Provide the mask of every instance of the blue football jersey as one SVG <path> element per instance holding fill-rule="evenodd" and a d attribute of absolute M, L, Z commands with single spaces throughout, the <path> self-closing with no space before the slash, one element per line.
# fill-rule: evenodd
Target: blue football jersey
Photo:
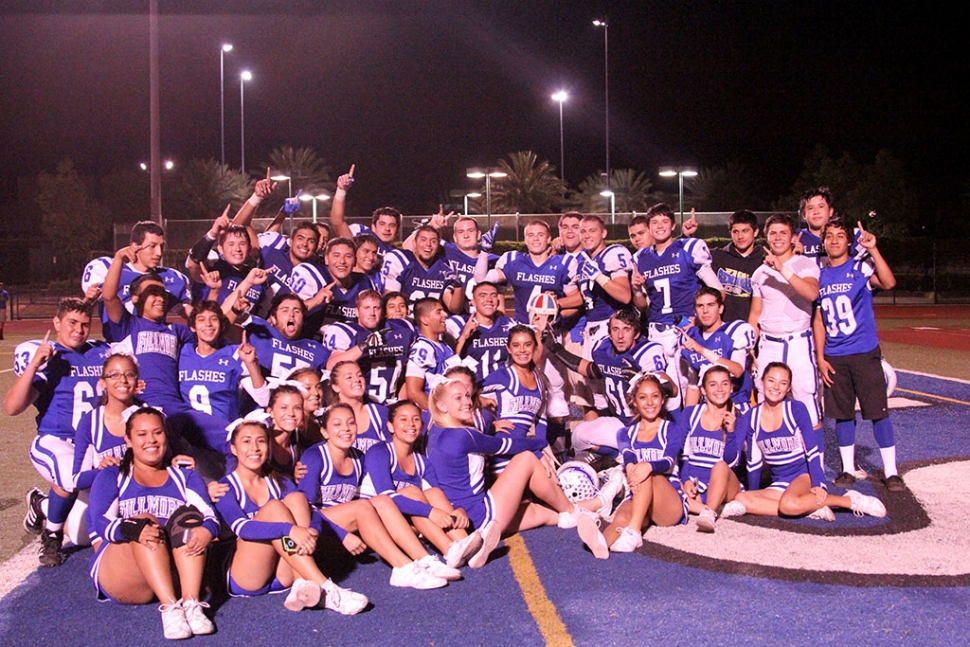
<path fill-rule="evenodd" d="M 420 299 L 427 297 L 441 299 L 446 291 L 450 286 L 447 281 L 447 277 L 451 272 L 449 261 L 442 255 L 426 269 L 417 259 L 406 266 L 398 278 L 400 285 L 400 290 L 412 305 Z"/>
<path fill-rule="evenodd" d="M 694 316 L 693 297 L 701 285 L 696 273 L 705 265 L 709 267 L 712 261 L 710 252 L 704 240 L 689 238 L 679 238 L 672 241 L 664 252 L 658 255 L 654 246 L 639 250 L 634 259 L 639 271 L 645 278 L 644 287 L 649 298 L 649 319 L 651 323 L 675 324 L 681 316 L 690 317 Z"/>
<path fill-rule="evenodd" d="M 37 411 L 36 421 L 39 435 L 49 434 L 64 439 L 73 439 L 77 426 L 83 415 L 91 411 L 97 404 L 99 395 L 97 385 L 102 372 L 102 367 L 110 348 L 102 341 L 88 341 L 76 351 L 51 341 L 55 353 L 45 364 L 41 365 L 35 375 L 31 386 L 39 393 L 34 405 Z M 14 371 L 18 376 L 22 374 L 42 342 L 36 340 L 20 343 L 14 351 Z"/>
<path fill-rule="evenodd" d="M 629 303 L 618 300 L 609 295 L 605 289 L 594 281 L 580 279 L 579 285 L 583 295 L 586 307 L 586 317 L 589 322 L 600 322 L 608 320 L 618 309 L 628 307 Z M 597 256 L 581 262 L 592 262 L 605 275 L 610 278 L 621 277 L 629 283 L 633 265 L 632 256 L 627 248 L 618 244 L 613 244 L 603 249 Z"/>
<path fill-rule="evenodd" d="M 419 334 L 411 347 L 406 372 L 406 377 L 418 377 L 425 379 L 424 388 L 425 394 L 430 394 L 430 389 L 426 376 L 429 373 L 442 375 L 446 369 L 445 362 L 455 354 L 445 343 L 433 341 Z"/>
<path fill-rule="evenodd" d="M 605 403 L 600 400 L 600 394 L 594 394 L 598 408 L 606 409 L 608 405 L 613 415 L 626 425 L 632 424 L 634 414 L 627 403 L 626 394 L 631 382 L 623 376 L 626 371 L 631 369 L 627 361 L 639 372 L 655 373 L 667 371 L 667 362 L 663 347 L 657 343 L 649 341 L 641 337 L 631 348 L 622 353 L 617 353 L 611 340 L 607 337 L 599 341 L 591 353 L 592 360 L 602 372 L 605 388 Z"/>
<path fill-rule="evenodd" d="M 227 345 L 204 357 L 199 354 L 196 347 L 188 346 L 183 349 L 179 359 L 179 385 L 182 398 L 194 409 L 223 420 L 227 423 L 239 417 L 239 391 L 240 381 L 249 374 L 238 354 L 238 345 Z"/>
<path fill-rule="evenodd" d="M 716 331 L 705 338 L 699 327 L 693 326 L 686 330 L 687 335 L 703 347 L 721 357 L 740 363 L 745 369 L 741 378 L 731 378 L 733 388 L 732 401 L 740 405 L 749 405 L 753 384 L 751 374 L 748 370 L 749 362 L 748 350 L 755 348 L 755 331 L 747 322 L 741 321 L 726 322 Z M 700 354 L 683 347 L 681 351 L 684 362 L 699 376 L 710 363 Z"/>
<path fill-rule="evenodd" d="M 522 323 L 530 323 L 527 310 L 529 300 L 533 295 L 548 292 L 554 293 L 558 297 L 565 296 L 564 287 L 572 283 L 575 275 L 575 266 L 562 255 L 551 256 L 539 266 L 535 265 L 528 252 L 510 251 L 502 255 L 496 264 L 495 268 L 502 271 L 513 290 L 515 306 L 515 320 Z"/>
<path fill-rule="evenodd" d="M 504 365 L 508 358 L 507 346 L 509 329 L 516 324 L 509 317 L 496 313 L 495 322 L 492 326 L 486 327 L 480 324 L 469 340 L 465 344 L 462 355 L 473 359 L 477 362 L 476 371 L 476 377 L 479 382 L 483 381 L 486 376 L 494 372 Z M 449 317 L 446 324 L 448 333 L 456 341 L 460 336 L 471 315 L 462 314 Z"/>
<path fill-rule="evenodd" d="M 870 352 L 879 345 L 874 314 L 870 279 L 874 272 L 872 261 L 849 261 L 835 267 L 828 266 L 821 268 L 818 302 L 826 332 L 825 355 L 842 356 Z"/>
<path fill-rule="evenodd" d="M 298 368 L 311 367 L 318 371 L 325 367 L 331 352 L 320 343 L 309 339 L 288 340 L 265 320 L 257 317 L 251 317 L 244 326 L 249 334 L 248 341 L 256 350 L 259 363 L 264 375 L 284 378 Z"/>

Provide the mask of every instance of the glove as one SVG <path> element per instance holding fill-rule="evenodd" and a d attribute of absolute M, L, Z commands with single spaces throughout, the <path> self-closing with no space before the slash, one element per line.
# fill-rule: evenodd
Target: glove
<path fill-rule="evenodd" d="M 620 370 L 621 377 L 626 382 L 632 381 L 634 377 L 640 373 L 639 369 L 633 362 L 626 358 L 622 358 L 623 367 Z"/>
<path fill-rule="evenodd" d="M 480 243 L 480 249 L 484 252 L 490 252 L 494 245 L 500 223 L 496 222 L 491 230 L 482 235 Z"/>
<path fill-rule="evenodd" d="M 444 288 L 446 289 L 450 287 L 456 287 L 461 285 L 460 277 L 456 270 L 450 266 L 445 271 L 443 276 L 444 282 Z"/>
<path fill-rule="evenodd" d="M 299 211 L 301 206 L 299 197 L 302 193 L 301 189 L 294 197 L 286 199 L 282 208 L 282 210 L 285 214 L 290 215 Z"/>
<path fill-rule="evenodd" d="M 583 280 L 594 282 L 603 274 L 601 270 L 598 267 L 584 252 L 582 258 L 581 264 L 579 268 L 579 273 Z"/>
<path fill-rule="evenodd" d="M 368 357 L 373 353 L 375 349 L 379 348 L 385 345 L 384 337 L 392 329 L 386 328 L 381 330 L 370 333 L 358 346 L 361 349 L 363 357 Z"/>

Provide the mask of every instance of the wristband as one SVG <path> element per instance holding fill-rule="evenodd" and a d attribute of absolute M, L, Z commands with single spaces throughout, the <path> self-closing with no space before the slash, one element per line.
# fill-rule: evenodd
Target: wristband
<path fill-rule="evenodd" d="M 595 282 L 601 286 L 605 286 L 611 279 L 605 275 L 601 273 L 596 277 Z"/>
<path fill-rule="evenodd" d="M 333 201 L 340 200 L 344 200 L 346 196 L 347 190 L 339 188 L 334 192 Z"/>
<path fill-rule="evenodd" d="M 247 201 L 253 208 L 257 208 L 263 199 L 254 193 Z"/>
<path fill-rule="evenodd" d="M 790 280 L 794 274 L 792 270 L 785 266 L 782 266 L 780 272 L 786 281 L 791 281 Z"/>

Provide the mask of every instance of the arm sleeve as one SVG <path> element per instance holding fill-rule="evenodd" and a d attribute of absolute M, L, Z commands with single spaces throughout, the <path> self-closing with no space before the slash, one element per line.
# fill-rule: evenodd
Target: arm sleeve
<path fill-rule="evenodd" d="M 623 427 L 616 432 L 616 442 L 618 450 L 622 459 L 622 465 L 626 465 L 638 463 L 638 456 L 632 447 L 630 427 Z"/>
<path fill-rule="evenodd" d="M 365 473 L 370 476 L 376 493 L 389 496 L 394 502 L 402 514 L 414 516 L 427 517 L 432 510 L 432 506 L 421 501 L 417 501 L 398 493 L 394 485 L 390 468 L 391 460 L 389 446 L 385 443 L 379 443 L 372 446 L 365 454 L 364 463 Z"/>
<path fill-rule="evenodd" d="M 827 488 L 823 467 L 823 458 L 820 446 L 819 430 L 814 429 L 807 409 L 803 403 L 796 401 L 792 401 L 792 412 L 804 445 L 808 469 L 813 487 L 819 486 Z"/>
<path fill-rule="evenodd" d="M 126 541 L 119 532 L 121 518 L 119 517 L 117 500 L 119 492 L 117 483 L 119 472 L 117 467 L 112 466 L 103 470 L 96 476 L 91 488 L 89 503 L 88 520 L 89 535 L 92 540 L 103 539 L 117 543 Z"/>
<path fill-rule="evenodd" d="M 547 441 L 543 438 L 528 438 L 520 439 L 512 438 L 506 434 L 494 436 L 488 436 L 476 432 L 466 431 L 463 440 L 463 450 L 467 453 L 472 453 L 496 455 L 512 455 L 528 451 L 533 452 L 547 447 Z"/>
<path fill-rule="evenodd" d="M 75 435 L 74 444 L 74 460 L 72 472 L 75 485 L 75 489 L 90 489 L 99 470 L 94 464 L 94 450 L 90 443 L 90 429 L 91 413 L 89 412 L 80 419 Z"/>
<path fill-rule="evenodd" d="M 305 495 L 311 506 L 316 506 L 319 498 L 319 487 L 322 470 L 322 460 L 319 454 L 320 449 L 320 445 L 315 445 L 307 450 L 299 459 L 307 467 L 307 472 L 302 478 L 297 485 L 297 489 Z"/>
<path fill-rule="evenodd" d="M 249 519 L 239 505 L 234 488 L 230 484 L 230 490 L 216 504 L 216 508 L 220 517 L 236 536 L 247 541 L 266 541 L 280 538 L 289 533 L 293 524 L 277 522 L 266 522 Z M 228 484 L 227 479 L 222 479 L 219 483 Z"/>
<path fill-rule="evenodd" d="M 761 473 L 763 466 L 763 458 L 760 449 L 755 441 L 754 434 L 754 430 L 750 420 L 748 419 L 745 432 L 747 451 L 748 490 L 755 490 L 760 489 L 761 477 Z"/>
<path fill-rule="evenodd" d="M 657 461 L 651 461 L 652 472 L 667 474 L 671 473 L 678 462 L 678 458 L 682 451 L 686 440 L 686 429 L 684 425 L 679 422 L 671 422 L 668 426 L 667 435 L 663 458 Z"/>
<path fill-rule="evenodd" d="M 727 434 L 726 445 L 725 443 L 723 459 L 732 469 L 738 465 L 744 441 L 744 428 L 741 423 L 744 418 L 743 416 L 739 416 L 736 423 L 734 432 Z"/>

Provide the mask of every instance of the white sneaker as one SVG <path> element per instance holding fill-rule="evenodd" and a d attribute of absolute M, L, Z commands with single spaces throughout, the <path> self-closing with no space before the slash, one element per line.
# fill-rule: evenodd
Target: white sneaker
<path fill-rule="evenodd" d="M 203 609 L 209 608 L 209 604 L 192 599 L 181 601 L 181 603 L 185 617 L 193 635 L 207 635 L 215 632 L 215 626 L 204 613 Z"/>
<path fill-rule="evenodd" d="M 711 508 L 706 508 L 698 515 L 697 522 L 697 529 L 699 532 L 714 533 L 716 528 L 715 526 L 717 518 L 716 514 Z"/>
<path fill-rule="evenodd" d="M 322 585 L 322 589 L 325 599 L 324 605 L 326 609 L 332 610 L 343 615 L 354 615 L 359 613 L 366 608 L 369 603 L 368 598 L 364 595 L 336 585 L 330 578 Z"/>
<path fill-rule="evenodd" d="M 866 471 L 860 468 L 858 468 L 852 472 L 853 476 L 858 480 L 868 480 L 869 475 Z"/>
<path fill-rule="evenodd" d="M 562 529 L 568 529 L 577 527 L 578 521 L 583 515 L 594 519 L 598 518 L 596 514 L 576 504 L 573 504 L 573 510 L 566 512 L 559 512 L 558 527 Z"/>
<path fill-rule="evenodd" d="M 428 572 L 435 576 L 448 581 L 456 581 L 461 579 L 461 572 L 455 568 L 450 567 L 445 564 L 435 555 L 430 554 L 425 557 L 420 559 L 417 563 Z"/>
<path fill-rule="evenodd" d="M 159 608 L 163 625 L 163 631 L 165 639 L 174 640 L 187 639 L 193 637 L 193 632 L 187 620 L 182 606 L 180 601 L 169 605 L 160 605 Z"/>
<path fill-rule="evenodd" d="M 449 547 L 445 555 L 445 564 L 452 568 L 459 568 L 465 565 L 471 556 L 475 554 L 481 547 L 483 542 L 481 535 L 478 531 L 474 531 L 466 537 L 462 539 L 454 541 Z"/>
<path fill-rule="evenodd" d="M 812 519 L 833 522 L 836 520 L 834 513 L 829 506 L 824 506 L 808 515 L 807 518 Z"/>
<path fill-rule="evenodd" d="M 593 554 L 598 559 L 608 559 L 610 549 L 606 540 L 598 526 L 597 521 L 594 517 L 584 515 L 579 518 L 577 526 L 577 530 L 580 537 L 586 546 L 589 547 Z"/>
<path fill-rule="evenodd" d="M 614 552 L 625 553 L 631 553 L 636 551 L 642 546 L 643 542 L 641 534 L 633 528 L 627 527 L 617 528 L 620 535 L 618 539 L 610 546 L 610 550 Z"/>
<path fill-rule="evenodd" d="M 611 520 L 613 513 L 613 503 L 616 497 L 624 491 L 625 483 L 625 478 L 621 466 L 617 466 L 608 470 L 609 474 L 608 479 L 601 489 L 598 497 L 602 503 L 602 507 L 597 511 L 597 515 L 604 520 Z"/>
<path fill-rule="evenodd" d="M 424 590 L 440 588 L 445 586 L 449 583 L 441 578 L 434 576 L 423 568 L 416 562 L 413 561 L 403 566 L 393 568 L 390 583 L 392 586 L 413 588 L 419 590 Z"/>
<path fill-rule="evenodd" d="M 480 568 L 485 565 L 491 552 L 496 548 L 501 538 L 501 533 L 500 529 L 495 521 L 490 521 L 481 528 L 480 533 L 483 541 L 481 546 L 477 552 L 468 559 L 468 566 L 471 568 Z"/>
<path fill-rule="evenodd" d="M 849 490 L 845 493 L 852 501 L 851 508 L 855 515 L 860 516 L 867 515 L 882 518 L 886 516 L 887 512 L 885 507 L 881 501 L 876 497 L 864 495 L 854 490 Z"/>
<path fill-rule="evenodd" d="M 746 506 L 739 501 L 735 500 L 727 503 L 723 506 L 720 516 L 723 518 L 738 517 L 747 514 Z"/>
<path fill-rule="evenodd" d="M 291 611 L 297 612 L 309 607 L 314 607 L 319 604 L 321 597 L 321 587 L 314 583 L 302 578 L 297 578 L 293 583 L 285 599 L 284 604 L 285 608 Z"/>

